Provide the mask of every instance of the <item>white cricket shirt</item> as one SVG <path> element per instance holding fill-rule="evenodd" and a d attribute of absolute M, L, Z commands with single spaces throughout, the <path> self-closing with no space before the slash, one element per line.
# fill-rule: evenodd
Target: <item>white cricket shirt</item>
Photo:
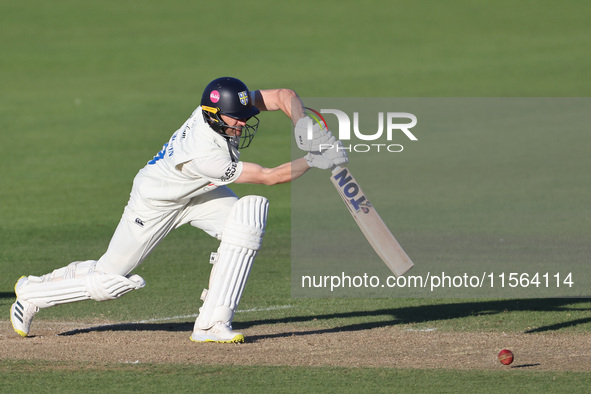
<path fill-rule="evenodd" d="M 132 194 L 153 205 L 167 206 L 171 204 L 182 203 L 196 196 L 220 186 L 232 183 L 240 176 L 243 168 L 243 163 L 239 161 L 239 150 L 214 130 L 204 121 L 200 105 L 179 129 L 172 136 L 160 152 L 141 169 L 134 180 Z"/>

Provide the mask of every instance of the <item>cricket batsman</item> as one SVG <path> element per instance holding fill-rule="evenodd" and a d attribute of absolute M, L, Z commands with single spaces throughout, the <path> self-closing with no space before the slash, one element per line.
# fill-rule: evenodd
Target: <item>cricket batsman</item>
<path fill-rule="evenodd" d="M 195 342 L 244 342 L 244 335 L 232 330 L 232 321 L 247 281 L 254 260 L 261 247 L 267 220 L 268 200 L 261 196 L 238 197 L 228 186 L 233 183 L 246 183 L 272 185 L 293 181 L 313 167 L 328 169 L 346 164 L 348 160 L 346 153 L 329 131 L 314 124 L 304 113 L 301 101 L 292 89 L 251 90 L 237 78 L 223 77 L 212 81 L 204 88 L 200 104 L 155 156 L 139 171 L 134 180 L 128 203 L 106 251 L 98 260 L 77 261 L 41 276 L 22 276 L 15 285 L 16 300 L 9 312 L 14 331 L 25 338 L 29 333 L 33 317 L 41 309 L 61 304 L 87 300 L 103 301 L 116 299 L 129 292 L 146 286 L 143 277 L 131 273 L 171 231 L 185 224 L 189 224 L 220 240 L 220 245 L 210 258 L 212 265 L 208 288 L 200 295 L 203 301 L 190 339 Z M 297 144 L 308 152 L 305 156 L 272 168 L 266 168 L 254 163 L 240 161 L 240 150 L 248 147 L 258 129 L 260 112 L 281 110 L 293 121 Z M 331 144 L 335 148 L 319 150 L 319 144 Z"/>

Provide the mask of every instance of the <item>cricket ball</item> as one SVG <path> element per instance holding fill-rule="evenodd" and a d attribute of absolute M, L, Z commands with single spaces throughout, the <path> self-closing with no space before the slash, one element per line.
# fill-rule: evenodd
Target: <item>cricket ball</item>
<path fill-rule="evenodd" d="M 506 349 L 502 349 L 498 354 L 498 358 L 501 363 L 505 365 L 508 365 L 512 363 L 514 359 L 514 356 L 511 350 Z"/>

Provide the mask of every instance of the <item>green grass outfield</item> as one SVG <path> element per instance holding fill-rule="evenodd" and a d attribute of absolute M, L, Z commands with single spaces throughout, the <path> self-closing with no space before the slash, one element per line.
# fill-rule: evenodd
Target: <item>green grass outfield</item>
<path fill-rule="evenodd" d="M 10 379 L 2 386 L 3 392 L 56 392 L 71 393 L 80 392 L 81 388 L 89 392 L 134 392 L 141 386 L 143 391 L 152 392 L 317 392 L 335 393 L 372 392 L 380 393 L 409 391 L 428 392 L 455 392 L 459 391 L 488 393 L 523 392 L 583 392 L 587 389 L 588 379 L 587 374 L 579 373 L 552 372 L 540 373 L 515 372 L 449 371 L 433 370 L 429 371 L 379 368 L 354 368 L 324 367 L 311 368 L 299 367 L 200 366 L 197 372 L 194 366 L 178 365 L 116 365 L 91 364 L 82 367 L 69 363 L 56 364 L 20 362 L 8 362 L 0 367 L 3 375 L 10 373 Z M 56 369 L 63 370 L 56 380 Z M 102 387 L 98 391 L 91 387 Z M 32 382 L 31 375 L 35 377 Z"/>
<path fill-rule="evenodd" d="M 76 260 L 96 259 L 104 252 L 128 197 L 132 178 L 197 106 L 204 85 L 217 76 L 232 75 L 242 79 L 252 88 L 290 87 L 306 97 L 586 97 L 591 95 L 591 29 L 588 22 L 591 5 L 582 1 L 367 1 L 303 1 L 280 4 L 272 1 L 195 2 L 191 1 L 37 1 L 19 2 L 0 0 L 0 167 L 2 174 L 0 193 L 0 308 L 7 320 L 15 280 L 22 274 L 42 274 Z M 449 331 L 590 332 L 589 300 L 351 299 L 291 299 L 290 292 L 290 184 L 273 187 L 236 185 L 238 195 L 261 194 L 270 198 L 271 208 L 264 248 L 254 266 L 240 309 L 271 309 L 237 315 L 236 322 L 273 318 L 318 325 L 384 325 L 407 324 Z M 88 384 L 108 390 L 135 391 L 144 385 L 157 391 L 183 391 L 196 386 L 205 391 L 312 391 L 341 388 L 345 391 L 389 391 L 394 387 L 424 391 L 478 391 L 490 384 L 490 391 L 504 391 L 495 385 L 519 386 L 525 391 L 582 392 L 591 382 L 590 373 L 519 373 L 373 369 L 150 365 L 129 366 L 107 365 L 101 373 L 76 363 L 53 367 L 50 363 L 8 361 L 3 354 L 0 360 L 0 392 L 24 391 L 22 384 L 43 376 L 43 386 L 26 388 L 59 392 L 78 391 Z M 123 322 L 194 314 L 209 270 L 208 256 L 218 243 L 188 226 L 173 232 L 137 270 L 147 281 L 147 287 L 114 302 L 74 304 L 42 311 L 38 319 L 104 319 Z M 535 205 L 539 215 L 572 218 L 545 232 L 543 220 L 519 224 L 523 235 L 544 233 L 548 237 L 590 239 L 589 179 L 582 176 L 589 167 L 588 140 L 571 140 L 572 148 L 553 151 L 552 162 L 572 164 L 561 190 L 550 197 L 569 204 Z M 283 114 L 263 114 L 258 136 L 242 158 L 272 167 L 289 159 L 291 140 Z M 409 230 L 410 240 L 448 231 L 443 222 Z M 414 193 L 413 205 L 434 207 L 433 197 Z M 236 390 L 236 379 L 248 379 L 244 389 Z M 450 157 L 447 165 L 460 164 L 461 157 Z M 289 310 L 271 308 L 291 304 Z"/>

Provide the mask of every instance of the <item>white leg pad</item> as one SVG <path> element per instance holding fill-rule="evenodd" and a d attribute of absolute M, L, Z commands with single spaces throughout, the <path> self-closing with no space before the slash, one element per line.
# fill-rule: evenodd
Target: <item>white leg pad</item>
<path fill-rule="evenodd" d="M 46 308 L 55 305 L 93 299 L 97 301 L 103 301 L 116 299 L 128 292 L 145 286 L 145 281 L 138 275 L 123 276 L 115 274 L 110 274 L 94 271 L 96 261 L 91 260 L 82 262 L 75 262 L 41 277 L 29 276 L 26 282 L 17 289 L 17 296 L 22 299 L 40 308 Z"/>
<path fill-rule="evenodd" d="M 268 200 L 260 196 L 246 196 L 237 201 L 233 207 L 223 231 L 222 240 L 216 256 L 211 260 L 214 264 L 210 277 L 209 290 L 203 294 L 204 302 L 195 324 L 195 328 L 205 330 L 211 328 L 216 322 L 231 323 L 243 292 L 255 257 L 261 246 L 267 220 L 268 206 Z"/>

